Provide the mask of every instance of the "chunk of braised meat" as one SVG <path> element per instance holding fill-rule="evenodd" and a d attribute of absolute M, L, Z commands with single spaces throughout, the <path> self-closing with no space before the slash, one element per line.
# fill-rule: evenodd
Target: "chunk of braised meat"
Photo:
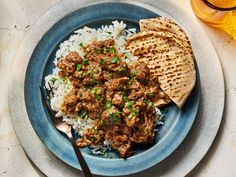
<path fill-rule="evenodd" d="M 87 131 L 83 132 L 83 137 L 78 139 L 76 142 L 77 146 L 81 148 L 85 147 L 92 144 L 98 144 L 103 142 L 104 140 L 104 131 L 102 130 L 100 130 L 96 127 L 94 127 L 90 129 L 87 129 Z"/>
<path fill-rule="evenodd" d="M 112 104 L 118 106 L 118 107 L 123 105 L 124 104 L 123 101 L 123 92 L 116 92 L 113 96 L 112 100 Z"/>
<path fill-rule="evenodd" d="M 171 102 L 170 98 L 166 95 L 164 91 L 162 91 L 158 84 L 158 82 L 157 78 L 151 78 L 149 83 L 144 87 L 147 97 L 155 104 L 153 105 L 160 107 L 169 103 L 171 103 Z"/>
<path fill-rule="evenodd" d="M 65 57 L 65 61 L 66 60 L 70 61 L 76 64 L 81 63 L 83 60 L 80 55 L 76 52 L 71 52 Z"/>
<path fill-rule="evenodd" d="M 86 66 L 83 77 L 83 81 L 82 82 L 84 86 L 93 85 L 95 85 L 101 83 L 102 79 L 103 79 L 102 76 L 102 70 L 100 66 L 101 65 L 95 62 L 89 62 L 89 65 Z"/>
<path fill-rule="evenodd" d="M 112 126 L 121 124 L 122 122 L 121 117 L 121 113 L 118 108 L 114 107 L 116 106 L 112 106 L 108 108 L 103 111 L 101 115 L 101 120 L 100 125 L 99 127 L 103 129 L 107 130 L 111 128 L 112 128 Z"/>
<path fill-rule="evenodd" d="M 107 65 L 104 65 L 105 69 L 107 69 L 107 70 L 115 72 L 115 73 L 120 75 L 121 76 L 128 76 L 128 72 L 127 74 L 128 68 L 127 63 L 123 62 L 122 63 L 118 57 L 117 58 L 117 62 L 113 63 L 110 62 L 115 58 L 111 58 L 110 61 L 108 60 L 107 59 L 105 64 Z"/>
<path fill-rule="evenodd" d="M 114 56 L 112 55 L 116 54 L 116 48 L 115 50 L 114 45 L 115 41 L 112 39 L 106 39 L 108 40 L 98 41 L 94 41 L 90 43 L 87 47 L 85 47 L 86 58 L 91 61 L 93 60 L 97 62 L 100 62 L 102 58 L 103 58 L 107 56 Z"/>
<path fill-rule="evenodd" d="M 113 128 L 107 131 L 105 135 L 105 139 L 110 140 L 112 140 L 112 148 L 116 150 L 118 152 L 121 157 L 125 158 L 131 156 L 133 153 L 132 148 L 133 144 L 129 138 L 131 135 L 131 129 L 125 125 L 120 124 L 118 125 L 113 126 Z"/>
<path fill-rule="evenodd" d="M 138 122 L 139 120 L 139 111 L 140 111 L 138 107 L 136 105 L 135 107 L 135 102 L 133 101 L 128 101 L 130 102 L 126 102 L 122 111 L 122 114 L 124 118 L 124 121 L 128 127 L 131 127 L 135 125 L 137 121 Z"/>
<path fill-rule="evenodd" d="M 136 143 L 142 144 L 153 143 L 155 138 L 154 127 L 154 122 L 152 118 L 148 118 L 146 114 L 145 113 L 143 121 L 139 121 L 141 122 L 134 127 L 133 128 L 133 132 L 132 137 L 130 137 L 131 140 Z"/>
<path fill-rule="evenodd" d="M 129 140 L 127 135 L 123 134 L 120 134 L 113 137 L 113 139 L 112 148 L 116 150 L 119 154 L 121 157 L 125 158 L 131 156 L 133 154 L 132 147 L 132 142 Z"/>
<path fill-rule="evenodd" d="M 127 87 L 127 89 L 132 90 L 139 90 L 143 87 L 142 86 L 137 80 L 133 79 L 131 79 L 128 84 Z"/>
<path fill-rule="evenodd" d="M 105 87 L 106 87 L 108 91 L 116 91 L 123 90 L 127 85 L 129 81 L 129 78 L 127 77 L 121 77 L 123 78 L 112 79 L 106 82 L 105 83 Z"/>
<path fill-rule="evenodd" d="M 112 39 L 107 39 L 109 40 L 99 41 L 94 41 L 89 45 L 85 48 L 85 53 L 87 53 L 86 58 L 90 61 L 94 61 L 100 64 L 102 68 L 106 70 L 111 71 L 121 76 L 128 76 L 127 74 L 128 68 L 127 64 L 125 62 L 121 62 L 121 58 L 124 56 L 121 54 L 119 54 L 114 46 L 114 40 Z M 106 80 L 107 77 L 106 76 L 108 75 L 104 75 Z"/>
<path fill-rule="evenodd" d="M 71 52 L 63 59 L 59 60 L 59 63 L 58 61 L 57 66 L 61 69 L 62 69 L 63 74 L 67 76 L 69 76 L 69 75 L 74 73 L 76 70 L 76 65 L 80 63 L 82 63 L 83 60 L 77 52 Z"/>
<path fill-rule="evenodd" d="M 130 65 L 129 66 L 130 72 L 132 76 L 133 77 L 139 81 L 139 82 L 143 84 L 147 84 L 149 81 L 149 76 L 150 78 L 149 74 L 150 75 L 148 66 L 145 63 L 141 62 L 143 63 L 139 62 L 135 62 Z"/>
<path fill-rule="evenodd" d="M 77 99 L 74 91 L 73 90 L 69 92 L 63 97 L 62 103 L 60 108 L 62 111 L 63 112 L 69 114 L 74 115 L 79 111 L 81 110 L 82 106 L 79 102 L 78 104 L 78 99 Z"/>
<path fill-rule="evenodd" d="M 91 119 L 99 119 L 103 109 L 103 104 L 104 98 L 103 93 L 104 95 L 104 88 L 100 85 L 96 85 L 96 86 L 90 89 L 86 89 L 88 90 L 82 88 L 77 90 L 77 92 L 76 96 L 81 103 L 83 109 L 87 111 L 88 115 Z"/>
<path fill-rule="evenodd" d="M 136 91 L 137 90 L 131 90 L 128 97 L 129 100 L 137 100 L 137 99 L 145 96 L 145 91 L 144 90 L 140 90 Z"/>

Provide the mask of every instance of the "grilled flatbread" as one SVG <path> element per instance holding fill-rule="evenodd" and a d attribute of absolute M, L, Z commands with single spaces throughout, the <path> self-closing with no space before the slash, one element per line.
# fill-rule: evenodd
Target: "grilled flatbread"
<path fill-rule="evenodd" d="M 188 49 L 191 54 L 192 51 L 191 46 L 188 38 L 185 32 L 180 25 L 179 25 L 174 21 L 168 18 L 164 17 L 160 17 L 156 18 L 142 19 L 139 21 L 140 31 L 158 31 L 163 32 L 169 34 L 174 34 L 177 39 Z"/>
<path fill-rule="evenodd" d="M 196 75 L 194 65 L 194 60 L 192 52 L 190 51 L 191 47 L 186 48 L 187 43 L 183 43 L 174 33 L 167 33 L 160 31 L 143 31 L 132 36 L 127 40 L 126 45 L 126 49 L 130 51 L 134 55 L 138 57 L 138 60 L 147 63 L 148 66 L 152 75 L 152 77 L 156 77 L 159 85 L 162 91 L 181 109 L 192 90 L 195 84 L 196 80 Z"/>

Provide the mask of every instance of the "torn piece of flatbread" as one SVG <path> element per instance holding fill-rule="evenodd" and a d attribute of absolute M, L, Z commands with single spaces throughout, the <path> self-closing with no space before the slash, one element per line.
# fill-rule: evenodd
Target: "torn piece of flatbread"
<path fill-rule="evenodd" d="M 196 80 L 196 73 L 194 63 L 194 58 L 192 53 L 180 39 L 175 35 L 171 33 L 167 33 L 160 31 L 143 31 L 132 36 L 128 39 L 125 45 L 127 50 L 128 50 L 135 56 L 137 56 L 139 61 L 145 62 L 148 66 L 153 77 L 157 77 L 159 86 L 172 101 L 180 108 L 181 108 L 190 94 L 195 84 Z"/>

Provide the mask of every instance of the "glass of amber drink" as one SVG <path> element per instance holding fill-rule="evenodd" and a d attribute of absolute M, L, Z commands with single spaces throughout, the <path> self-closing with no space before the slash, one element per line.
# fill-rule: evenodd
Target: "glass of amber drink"
<path fill-rule="evenodd" d="M 220 29 L 224 31 L 230 35 L 236 40 L 236 0 L 191 0 L 191 5 L 194 12 L 197 17 L 209 25 Z"/>

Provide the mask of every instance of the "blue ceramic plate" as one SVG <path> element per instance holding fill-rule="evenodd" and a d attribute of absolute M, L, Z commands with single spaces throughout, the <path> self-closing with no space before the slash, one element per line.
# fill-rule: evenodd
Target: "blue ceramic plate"
<path fill-rule="evenodd" d="M 86 25 L 93 28 L 97 28 L 105 24 L 110 24 L 114 20 L 122 20 L 126 23 L 128 28 L 135 28 L 139 31 L 138 21 L 143 18 L 159 17 L 159 15 L 147 9 L 129 4 L 116 2 L 114 3 L 106 3 L 98 4 L 82 8 L 66 16 L 51 27 L 38 43 L 30 59 L 26 73 L 25 86 L 25 98 L 28 115 L 34 129 L 44 144 L 59 158 L 66 163 L 78 169 L 81 169 L 73 150 L 66 138 L 55 129 L 51 122 L 48 114 L 43 106 L 40 94 L 39 87 L 43 81 L 45 76 L 51 73 L 54 66 L 53 62 L 56 50 L 57 50 L 60 43 L 68 38 L 73 32 L 73 31 Z M 136 154 L 131 157 L 124 160 L 113 154 L 110 154 L 114 157 L 111 159 L 99 156 L 91 155 L 90 151 L 86 148 L 82 149 L 83 154 L 93 174 L 97 174 L 111 176 L 130 174 L 138 172 L 148 168 L 156 164 L 164 159 L 174 151 L 181 143 L 189 131 L 195 119 L 199 103 L 200 88 L 199 73 L 197 76 L 197 83 L 192 93 L 181 111 L 175 105 L 169 106 L 169 111 L 165 116 L 165 125 L 160 128 L 159 134 L 156 138 L 155 144 L 148 147 L 137 147 Z"/>

